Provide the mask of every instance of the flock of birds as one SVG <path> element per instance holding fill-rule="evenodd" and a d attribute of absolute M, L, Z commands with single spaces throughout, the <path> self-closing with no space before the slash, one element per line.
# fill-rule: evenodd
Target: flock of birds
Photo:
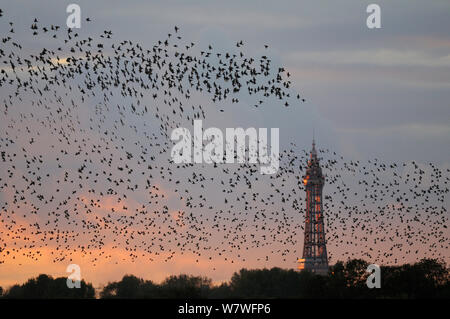
<path fill-rule="evenodd" d="M 192 42 L 184 43 L 178 27 L 149 49 L 129 40 L 115 41 L 112 31 L 105 30 L 98 37 L 55 25 L 42 25 L 38 19 L 31 20 L 29 42 L 46 44 L 38 50 L 30 50 L 15 36 L 19 26 L 6 20 L 0 8 L 0 94 L 2 111 L 0 134 L 0 264 L 26 259 L 37 260 L 49 253 L 53 262 L 74 262 L 80 254 L 96 265 L 101 259 L 116 262 L 146 260 L 170 260 L 184 254 L 194 254 L 198 260 L 210 260 L 212 269 L 218 259 L 228 263 L 244 263 L 253 258 L 264 263 L 274 259 L 291 266 L 302 253 L 304 213 L 304 193 L 302 179 L 310 152 L 294 145 L 280 152 L 280 169 L 275 175 L 261 175 L 256 164 L 217 165 L 175 164 L 170 157 L 170 133 L 172 129 L 225 110 L 216 106 L 226 102 L 241 103 L 242 98 L 253 100 L 252 107 L 262 107 L 265 101 L 278 101 L 280 108 L 306 101 L 292 90 L 288 72 L 282 67 L 273 68 L 268 56 L 248 57 L 243 50 L 244 42 L 239 40 L 230 52 L 215 51 L 211 44 L 202 49 Z M 385 163 L 378 159 L 366 161 L 348 161 L 330 149 L 319 149 L 322 167 L 327 176 L 324 192 L 325 226 L 329 256 L 333 261 L 359 257 L 381 264 L 398 263 L 415 258 L 430 257 L 449 261 L 448 202 L 450 171 L 430 163 Z M 214 103 L 209 109 L 190 101 L 205 96 Z"/>

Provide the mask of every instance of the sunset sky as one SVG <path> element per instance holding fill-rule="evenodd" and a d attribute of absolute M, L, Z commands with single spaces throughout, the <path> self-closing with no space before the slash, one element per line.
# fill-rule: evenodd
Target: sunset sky
<path fill-rule="evenodd" d="M 83 21 L 80 33 L 99 35 L 104 30 L 112 30 L 116 41 L 131 40 L 149 48 L 178 26 L 186 44 L 192 42 L 203 48 L 211 44 L 217 50 L 236 51 L 236 42 L 242 40 L 249 55 L 271 57 L 273 65 L 282 65 L 290 72 L 293 90 L 302 94 L 307 101 L 290 108 L 264 107 L 256 111 L 249 106 L 255 103 L 251 97 L 244 97 L 239 105 L 226 102 L 216 104 L 198 93 L 188 105 L 199 104 L 212 110 L 203 127 L 280 127 L 280 149 L 287 149 L 295 142 L 297 151 L 310 150 L 313 131 L 319 148 L 335 151 L 338 156 L 322 155 L 327 158 L 338 158 L 341 154 L 347 161 L 356 160 L 366 163 L 376 158 L 384 163 L 417 162 L 427 176 L 420 187 L 432 186 L 432 173 L 429 162 L 444 171 L 450 168 L 450 1 L 380 1 L 382 28 L 371 30 L 366 27 L 366 6 L 374 1 L 184 1 L 76 1 L 81 6 Z M 272 206 L 265 203 L 254 204 L 253 211 L 287 209 L 286 229 L 296 229 L 295 234 L 280 234 L 284 238 L 276 241 L 269 238 L 256 249 L 228 249 L 227 245 L 240 239 L 227 238 L 224 242 L 219 229 L 213 229 L 210 244 L 212 248 L 224 249 L 222 257 L 209 259 L 213 254 L 209 252 L 196 255 L 195 248 L 169 258 L 171 251 L 148 254 L 142 249 L 133 253 L 146 256 L 134 260 L 122 245 L 128 238 L 116 236 L 111 228 L 102 232 L 105 244 L 101 250 L 93 248 L 84 251 L 70 247 L 72 262 L 80 265 L 82 278 L 98 287 L 110 281 L 118 280 L 125 274 L 132 274 L 159 282 L 169 275 L 184 273 L 208 276 L 215 282 L 227 281 L 238 269 L 272 267 L 295 268 L 303 247 L 302 217 L 292 208 L 277 202 Z M 207 204 L 226 210 L 219 184 L 205 182 L 206 188 L 193 187 L 187 183 L 174 187 L 167 179 L 154 179 L 150 192 L 141 188 L 126 198 L 110 194 L 103 196 L 97 204 L 90 206 L 99 197 L 84 187 L 66 203 L 67 207 L 78 207 L 80 214 L 73 218 L 77 222 L 99 222 L 112 210 L 138 211 L 154 195 L 151 210 L 162 211 L 167 204 L 167 216 L 155 219 L 163 231 L 170 232 L 174 226 L 187 230 L 179 211 L 190 211 L 186 198 L 180 200 L 180 195 L 187 188 L 198 197 L 202 194 L 207 198 L 206 205 L 197 212 L 208 215 Z M 20 225 L 43 220 L 39 214 L 28 215 L 34 208 L 29 203 L 14 203 L 14 189 L 5 186 L 0 193 L 0 226 L 1 242 L 18 250 L 0 259 L 0 286 L 6 287 L 42 273 L 65 277 L 69 259 L 53 262 L 61 253 L 53 240 L 47 247 L 23 247 L 28 242 L 13 236 L 18 230 L 22 237 L 42 238 L 28 230 L 20 231 Z M 14 119 L 15 109 L 9 115 L 0 117 L 0 137 L 17 137 L 14 150 L 19 153 L 22 147 L 27 147 L 28 152 L 46 155 L 41 172 L 51 174 L 51 182 L 42 186 L 42 192 L 49 196 L 54 195 L 57 202 L 64 201 L 75 186 L 59 186 L 54 181 L 64 178 L 64 171 L 74 172 L 68 179 L 75 179 L 80 163 L 70 156 L 58 153 L 62 146 L 52 149 L 57 137 L 31 123 L 27 127 L 42 134 L 35 144 L 27 145 L 30 137 Z M 15 38 L 21 39 L 25 52 L 31 53 L 46 45 L 29 37 L 29 27 L 36 16 L 43 24 L 57 24 L 65 27 L 67 5 L 73 1 L 0 1 L 5 21 L 14 21 L 16 30 Z M 352 257 L 364 257 L 364 245 L 360 238 L 353 238 L 351 244 L 331 242 L 328 249 L 332 255 L 332 263 Z M 436 248 L 440 256 L 429 255 L 429 243 L 418 242 L 414 246 L 420 253 L 396 252 L 397 262 L 412 262 L 424 257 L 440 257 L 450 262 L 449 249 Z M 2 183 L 21 185 L 21 175 L 26 175 L 27 168 L 18 162 L 16 175 L 10 179 L 7 164 L 0 163 Z M 149 142 L 141 136 L 136 137 L 131 129 L 118 132 L 130 150 L 139 150 L 134 141 Z M 356 192 L 361 190 L 356 180 L 342 172 L 323 170 L 331 178 L 342 178 Z M 89 146 L 102 143 L 102 135 L 88 130 Z M 375 233 L 368 238 L 390 237 L 391 233 L 384 234 L 380 223 L 372 224 Z M 256 187 L 263 194 L 271 194 L 270 181 L 262 179 Z M 387 251 L 394 244 L 387 239 L 373 246 L 374 250 Z M 173 248 L 184 239 L 171 232 L 167 246 Z M 145 185 L 146 177 L 137 168 L 134 176 L 137 185 Z M 293 175 L 282 189 L 287 193 L 297 185 Z M 297 242 L 285 253 L 281 240 Z M 394 225 L 386 230 L 392 230 L 403 223 L 397 216 L 390 220 Z M 448 209 L 444 216 L 448 217 L 449 199 L 435 205 Z M 121 151 L 111 146 L 115 165 Z M 199 170 L 207 176 L 216 176 L 214 171 L 208 168 Z M 90 116 L 94 110 L 80 108 L 80 115 Z M 64 170 L 58 170 L 57 156 L 65 162 Z M 379 178 L 388 182 L 393 180 L 388 171 Z M 188 178 L 191 171 L 186 170 L 174 179 Z M 156 244 L 161 236 L 141 239 Z M 91 158 L 96 163 L 105 154 L 92 154 Z M 218 221 L 228 225 L 231 212 Z M 439 238 L 448 238 L 450 232 L 445 227 Z M 303 208 L 303 191 L 299 188 L 297 195 Z M 37 252 L 43 255 L 37 260 L 26 257 Z M 18 111 L 31 107 L 24 102 L 18 104 Z M 397 172 L 405 177 L 412 165 Z M 325 193 L 330 194 L 334 188 L 325 184 Z M 277 228 L 277 220 L 271 220 L 268 227 Z M 128 230 L 140 231 L 140 226 L 133 224 Z M 234 196 L 240 196 L 245 189 L 237 188 Z M 360 203 L 356 197 L 349 200 L 349 205 Z M 418 223 L 416 230 L 427 229 L 426 225 Z M 92 210 L 85 215 L 83 205 L 89 206 Z M 60 231 L 72 229 L 65 222 Z M 138 159 L 134 158 L 127 165 L 137 165 Z M 358 237 L 367 235 L 363 230 L 357 230 Z M 140 129 L 145 121 L 136 120 L 136 124 Z M 228 110 L 224 113 L 217 112 L 225 105 Z M 90 124 L 86 121 L 80 126 L 87 129 Z M 93 21 L 88 24 L 83 20 L 89 16 Z M 393 243 L 402 243 L 404 239 L 396 238 Z M 242 208 L 243 202 L 238 202 L 234 208 Z M 205 224 L 212 225 L 213 215 Z M 97 165 L 98 171 L 104 170 L 105 166 Z M 395 200 L 383 205 L 396 205 Z M 382 259 L 369 261 L 382 264 Z M 127 175 L 120 171 L 118 179 Z M 340 231 L 330 229 L 330 233 L 336 234 Z M 12 219 L 17 225 L 10 228 Z M 385 261 L 394 264 L 394 258 Z M 15 216 L 8 215 L 15 209 Z"/>

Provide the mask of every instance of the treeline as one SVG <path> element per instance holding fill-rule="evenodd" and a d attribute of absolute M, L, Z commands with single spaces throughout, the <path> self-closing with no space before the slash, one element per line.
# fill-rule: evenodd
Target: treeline
<path fill-rule="evenodd" d="M 327 276 L 322 276 L 304 271 L 287 270 L 278 268 L 250 270 L 242 269 L 233 275 L 229 281 L 220 285 L 213 285 L 210 278 L 186 275 L 170 276 L 159 284 L 130 275 L 126 275 L 119 281 L 110 283 L 98 292 L 97 297 L 104 298 L 450 298 L 450 289 L 449 270 L 444 263 L 431 259 L 424 259 L 414 264 L 406 264 L 399 266 L 381 266 L 381 288 L 368 289 L 366 282 L 368 275 L 366 271 L 368 263 L 359 259 L 355 259 L 345 262 L 339 262 L 332 266 Z M 81 288 L 68 289 L 66 283 L 66 278 L 53 278 L 46 275 L 41 275 L 21 285 L 15 285 L 4 292 L 0 287 L 0 295 L 4 298 L 95 298 L 96 294 L 92 284 L 81 281 Z"/>

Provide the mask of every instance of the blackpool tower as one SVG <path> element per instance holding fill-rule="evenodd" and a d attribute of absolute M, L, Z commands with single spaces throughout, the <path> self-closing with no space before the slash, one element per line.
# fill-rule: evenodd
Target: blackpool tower
<path fill-rule="evenodd" d="M 308 270 L 315 273 L 325 275 L 328 273 L 328 263 L 326 245 L 322 199 L 322 192 L 325 179 L 321 169 L 320 164 L 315 147 L 315 143 L 313 138 L 312 148 L 305 176 L 303 178 L 303 183 L 305 187 L 306 195 L 306 207 L 305 218 L 304 239 L 303 258 L 298 260 L 299 265 L 297 269 L 304 270 Z"/>

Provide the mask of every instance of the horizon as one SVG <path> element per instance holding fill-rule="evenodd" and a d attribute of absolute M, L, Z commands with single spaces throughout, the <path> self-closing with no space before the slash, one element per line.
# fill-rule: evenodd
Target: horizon
<path fill-rule="evenodd" d="M 149 281 L 154 284 L 158 285 L 162 285 L 166 279 L 172 277 L 187 276 L 202 277 L 200 278 L 212 279 L 207 276 L 199 275 L 198 276 L 190 274 L 183 273 L 171 274 L 159 281 L 152 280 L 151 278 L 148 278 L 137 276 L 131 273 L 127 273 L 117 278 L 109 281 L 105 283 L 99 283 L 98 285 L 94 285 L 90 282 L 84 279 L 81 280 L 88 284 L 92 284 L 94 289 L 96 293 L 96 298 L 98 292 L 103 289 L 109 284 L 121 281 L 124 277 L 128 276 L 132 276 L 145 281 Z M 70 274 L 66 272 L 65 276 L 55 276 L 51 274 L 43 273 L 31 277 L 22 282 L 17 282 L 9 286 L 4 286 L 0 284 L 0 287 L 4 289 L 4 291 L 9 289 L 15 285 L 22 285 L 31 280 L 43 275 L 50 277 L 54 279 L 61 278 L 65 279 L 70 278 Z M 241 270 L 254 271 L 263 271 L 267 270 L 280 269 L 284 271 L 289 271 L 300 272 L 306 270 L 301 270 L 290 268 L 283 268 L 275 266 L 270 268 L 265 267 L 263 268 L 242 268 L 237 270 L 232 274 L 239 274 Z M 424 259 L 411 263 L 407 263 L 395 265 L 377 265 L 381 268 L 401 267 L 407 265 L 412 265 L 420 262 Z M 218 287 L 224 284 L 228 284 L 231 280 L 231 275 L 230 278 L 219 282 L 211 281 L 211 285 L 214 287 Z M 350 259 L 346 261 L 337 260 L 335 264 L 329 265 L 329 269 L 336 266 L 336 264 L 341 262 L 345 265 L 347 261 L 358 260 L 362 259 Z M 448 270 L 450 266 L 446 264 L 445 261 L 441 261 L 437 260 L 439 262 L 444 262 Z M 325 276 L 333 275 L 329 273 Z M 324 276 L 323 274 L 318 276 Z"/>

